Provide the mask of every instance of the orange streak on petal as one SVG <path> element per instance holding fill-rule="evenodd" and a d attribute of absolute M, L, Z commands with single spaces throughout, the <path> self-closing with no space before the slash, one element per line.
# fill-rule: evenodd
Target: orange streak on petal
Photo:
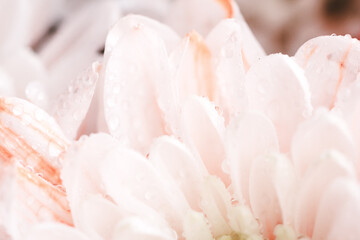
<path fill-rule="evenodd" d="M 214 74 L 212 69 L 211 54 L 210 50 L 201 37 L 197 32 L 193 31 L 187 34 L 187 36 L 191 45 L 194 46 L 195 51 L 194 55 L 195 67 L 195 75 L 197 79 L 198 83 L 199 95 L 206 96 L 208 97 L 210 101 L 214 101 L 215 83 L 215 79 Z"/>
<path fill-rule="evenodd" d="M 311 57 L 315 52 L 317 50 L 318 46 L 314 46 L 305 56 L 305 60 L 303 66 L 303 68 L 305 68 L 308 62 Z"/>
<path fill-rule="evenodd" d="M 352 44 L 350 44 L 350 45 L 344 54 L 342 59 L 341 60 L 339 64 L 339 76 L 338 81 L 336 87 L 335 93 L 332 100 L 330 107 L 331 110 L 334 107 L 337 95 L 341 85 L 342 81 L 343 81 L 344 73 L 345 64 L 348 57 L 350 51 L 352 47 Z"/>
<path fill-rule="evenodd" d="M 241 53 L 242 59 L 246 73 L 249 69 L 250 67 L 250 65 L 246 57 L 245 56 L 243 49 L 241 49 Z"/>
<path fill-rule="evenodd" d="M 231 2 L 231 0 L 215 0 L 218 2 L 224 7 L 227 13 L 227 18 L 233 18 L 234 12 L 233 13 L 233 8 Z"/>

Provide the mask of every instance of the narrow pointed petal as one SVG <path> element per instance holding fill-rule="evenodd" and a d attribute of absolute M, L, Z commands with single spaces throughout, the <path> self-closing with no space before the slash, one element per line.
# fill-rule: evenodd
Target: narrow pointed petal
<path fill-rule="evenodd" d="M 310 88 L 312 95 L 312 103 L 315 109 L 316 108 L 321 106 L 329 108 L 333 108 L 339 91 L 349 86 L 349 84 L 355 81 L 358 73 L 358 69 L 360 53 L 360 43 L 358 40 L 345 36 L 322 36 L 310 40 L 301 46 L 295 55 L 295 59 L 300 66 L 304 69 Z"/>
<path fill-rule="evenodd" d="M 33 228 L 25 239 L 28 240 L 45 240 L 50 239 L 57 240 L 61 240 L 65 239 L 70 240 L 88 240 L 88 238 L 82 233 L 74 228 L 64 225 L 57 223 L 47 223 L 45 224 L 40 224 Z"/>
<path fill-rule="evenodd" d="M 15 160 L 24 166 L 30 166 L 35 172 L 43 175 L 44 179 L 56 185 L 61 183 L 59 169 L 62 163 L 59 157 L 61 153 L 65 151 L 69 143 L 54 119 L 41 109 L 34 105 L 26 101 L 15 98 L 0 98 L 0 137 L 1 141 L 0 146 L 8 151 Z"/>
<path fill-rule="evenodd" d="M 203 177 L 208 174 L 207 173 L 206 169 L 202 162 L 192 156 L 191 152 L 179 141 L 174 138 L 163 136 L 154 141 L 150 151 L 149 159 L 157 170 L 164 176 L 168 177 L 170 181 L 179 186 L 193 210 L 200 210 L 199 206 L 200 200 L 200 190 Z"/>
<path fill-rule="evenodd" d="M 98 52 L 104 47 L 106 35 L 110 28 L 115 22 L 119 18 L 120 12 L 116 1 L 97 1 L 86 4 L 65 21 L 56 34 L 46 46 L 41 50 L 40 55 L 49 71 L 51 82 L 46 86 L 50 97 L 56 98 L 58 94 L 65 91 L 67 86 L 71 80 L 75 79 L 78 73 L 89 66 L 89 65 L 103 56 Z"/>
<path fill-rule="evenodd" d="M 101 66 L 98 62 L 92 64 L 91 68 L 89 68 L 73 81 L 69 84 L 67 91 L 60 95 L 56 101 L 52 110 L 53 114 L 52 114 L 56 120 L 62 128 L 64 132 L 69 139 L 75 139 L 79 132 L 81 123 L 82 123 L 89 109 L 95 90 L 96 84 L 98 80 Z"/>
<path fill-rule="evenodd" d="M 310 165 L 319 160 L 324 151 L 334 149 L 341 152 L 348 159 L 355 163 L 357 160 L 357 155 L 353 139 L 349 130 L 345 122 L 337 116 L 324 110 L 316 112 L 312 118 L 300 125 L 293 138 L 291 149 L 291 153 L 294 164 L 299 174 L 303 176 Z"/>
<path fill-rule="evenodd" d="M 312 109 L 310 102 L 310 94 L 307 82 L 302 70 L 292 59 L 287 56 L 279 54 L 274 54 L 263 58 L 251 67 L 246 76 L 246 86 L 249 104 L 249 109 L 257 110 L 267 115 L 273 122 L 277 131 L 281 151 L 288 152 L 292 136 L 299 123 L 311 115 Z"/>
<path fill-rule="evenodd" d="M 206 218 L 203 214 L 198 212 L 192 211 L 190 211 L 187 215 L 184 221 L 184 231 L 183 236 L 188 240 L 200 240 L 198 239 L 205 240 L 214 240 Z"/>
<path fill-rule="evenodd" d="M 121 148 L 120 143 L 115 139 L 109 135 L 102 133 L 98 133 L 90 136 L 81 138 L 79 141 L 73 143 L 68 149 L 64 155 L 64 165 L 61 174 L 61 178 L 66 189 L 67 193 L 67 197 L 69 201 L 75 226 L 80 225 L 81 221 L 82 205 L 83 201 L 89 196 L 94 195 L 105 195 L 105 190 L 102 183 L 99 169 L 104 162 L 104 156 L 112 149 L 117 148 Z"/>
<path fill-rule="evenodd" d="M 132 195 L 137 199 L 145 203 L 149 206 L 160 212 L 174 229 L 179 233 L 182 231 L 182 220 L 189 208 L 189 206 L 184 196 L 176 185 L 171 184 L 171 182 L 165 182 L 159 172 L 153 167 L 149 161 L 140 154 L 132 150 L 126 149 L 115 149 L 106 153 L 104 166 L 101 169 L 101 176 L 108 193 L 110 196 L 117 195 L 116 191 L 122 191 L 127 192 Z"/>
<path fill-rule="evenodd" d="M 337 179 L 326 190 L 319 205 L 314 231 L 313 238 L 311 239 L 318 240 L 325 239 L 329 240 L 344 239 L 354 240 L 360 238 L 360 232 L 357 224 L 354 220 L 360 218 L 360 210 L 359 206 L 360 196 L 360 190 L 359 186 L 355 181 L 348 179 Z"/>
<path fill-rule="evenodd" d="M 276 225 L 283 223 L 285 217 L 287 217 L 291 206 L 287 206 L 287 200 L 291 200 L 292 194 L 291 190 L 295 187 L 295 185 L 292 174 L 294 174 L 291 167 L 289 160 L 282 156 L 277 154 L 269 154 L 267 155 L 256 158 L 251 169 L 249 186 L 250 202 L 255 217 L 258 218 L 262 225 L 262 230 L 265 236 L 271 239 L 274 238 L 273 232 Z M 292 178 L 287 179 L 288 175 Z M 284 181 L 290 181 L 285 184 Z"/>
<path fill-rule="evenodd" d="M 324 155 L 321 161 L 316 164 L 312 167 L 304 178 L 301 186 L 297 194 L 295 206 L 295 228 L 298 233 L 311 237 L 313 233 L 316 217 L 316 213 L 319 207 L 320 201 L 326 189 L 332 182 L 338 178 L 344 177 L 348 178 L 355 179 L 355 172 L 352 164 L 339 153 L 335 151 L 331 151 Z"/>
<path fill-rule="evenodd" d="M 166 19 L 166 23 L 177 31 L 180 35 L 184 35 L 188 32 L 194 29 L 202 34 L 206 34 L 221 20 L 227 18 L 231 18 L 235 17 L 242 18 L 242 17 L 236 4 L 233 0 L 201 0 L 197 1 L 186 0 L 182 1 L 176 1 L 173 5 L 169 10 L 168 18 Z M 206 6 L 206 9 L 203 7 Z"/>
<path fill-rule="evenodd" d="M 114 231 L 113 235 L 112 240 L 123 239 L 141 240 L 145 239 L 150 240 L 176 240 L 178 236 L 174 233 L 171 237 L 166 231 L 165 233 L 163 229 L 152 226 L 151 222 L 147 222 L 140 218 L 130 218 L 118 223 Z"/>
<path fill-rule="evenodd" d="M 190 96 L 186 102 L 182 110 L 182 117 L 181 115 L 183 140 L 189 145 L 196 156 L 200 157 L 210 174 L 220 177 L 226 185 L 229 185 L 230 181 L 228 173 L 223 171 L 228 171 L 225 161 L 225 152 L 223 139 L 225 132 L 224 122 L 223 118 L 219 116 L 213 105 L 205 98 Z"/>
<path fill-rule="evenodd" d="M 227 235 L 231 233 L 231 229 L 228 223 L 228 213 L 230 209 L 231 205 L 231 195 L 227 190 L 222 182 L 217 178 L 213 176 L 205 177 L 201 191 L 202 200 L 201 203 L 201 207 L 203 211 L 207 217 L 212 234 L 215 238 L 219 237 L 223 235 Z"/>
<path fill-rule="evenodd" d="M 230 122 L 226 130 L 225 141 L 227 160 L 229 164 L 232 182 L 232 186 L 238 199 L 249 205 L 249 176 L 252 165 L 256 158 L 271 151 L 278 151 L 279 148 L 275 128 L 270 120 L 264 115 L 257 113 L 248 113 L 244 115 L 236 117 Z"/>
<path fill-rule="evenodd" d="M 114 48 L 105 55 L 105 62 L 106 66 L 104 69 L 104 102 L 105 116 L 110 133 L 121 141 L 124 145 L 129 146 L 146 154 L 153 139 L 165 133 L 164 126 L 157 100 L 155 88 L 156 81 L 162 81 L 168 77 L 168 62 L 164 43 L 153 29 L 144 24 L 122 19 L 125 23 L 123 27 L 127 34 L 116 44 Z"/>

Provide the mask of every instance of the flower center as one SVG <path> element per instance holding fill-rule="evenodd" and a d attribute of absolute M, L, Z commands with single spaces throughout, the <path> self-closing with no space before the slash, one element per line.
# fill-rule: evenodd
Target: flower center
<path fill-rule="evenodd" d="M 215 239 L 218 240 L 249 240 L 251 239 L 248 235 L 240 233 L 235 233 L 235 232 L 228 235 L 224 235 L 217 238 Z"/>

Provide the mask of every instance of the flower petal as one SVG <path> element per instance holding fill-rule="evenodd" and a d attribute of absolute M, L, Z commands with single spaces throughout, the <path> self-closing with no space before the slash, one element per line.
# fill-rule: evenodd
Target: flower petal
<path fill-rule="evenodd" d="M 301 176 L 304 175 L 309 166 L 313 163 L 319 160 L 324 151 L 334 149 L 339 151 L 346 156 L 346 158 L 352 161 L 357 161 L 357 155 L 353 139 L 345 122 L 340 118 L 334 114 L 327 112 L 326 110 L 322 111 L 321 110 L 316 112 L 312 118 L 300 125 L 293 138 L 291 149 L 292 158 L 298 172 Z"/>
<path fill-rule="evenodd" d="M 125 22 L 122 26 L 127 34 L 123 36 L 109 52 L 105 56 L 104 81 L 104 94 L 105 116 L 110 133 L 121 141 L 124 145 L 129 146 L 146 154 L 148 151 L 153 138 L 157 137 L 164 134 L 164 126 L 159 107 L 157 103 L 155 88 L 156 81 L 162 81 L 168 77 L 168 61 L 163 40 L 157 34 L 152 28 L 133 19 L 125 18 L 119 21 Z"/>
<path fill-rule="evenodd" d="M 313 235 L 314 226 L 316 218 L 316 213 L 318 209 L 321 198 L 329 185 L 338 178 L 345 177 L 355 179 L 355 172 L 352 164 L 339 153 L 335 151 L 331 151 L 323 155 L 322 161 L 319 162 L 312 167 L 302 181 L 303 182 L 297 194 L 295 210 L 295 228 L 298 233 L 306 235 L 310 237 Z"/>
<path fill-rule="evenodd" d="M 199 206 L 200 200 L 200 190 L 203 177 L 208 174 L 202 162 L 192 156 L 188 149 L 180 142 L 174 138 L 164 136 L 155 140 L 150 150 L 149 159 L 162 176 L 167 176 L 170 181 L 179 186 L 193 210 L 200 210 Z"/>
<path fill-rule="evenodd" d="M 359 206 L 360 198 L 360 191 L 359 186 L 355 181 L 348 179 L 337 179 L 327 189 L 324 194 L 320 203 L 315 224 L 313 238 L 315 240 L 325 239 L 329 240 L 344 239 L 354 240 L 360 238 L 360 232 L 357 224 L 354 220 L 360 218 L 360 210 Z"/>
<path fill-rule="evenodd" d="M 301 46 L 295 55 L 295 59 L 300 66 L 304 69 L 309 85 L 312 96 L 311 100 L 314 108 L 321 106 L 329 108 L 333 107 L 337 97 L 338 92 L 343 88 L 346 88 L 351 82 L 355 81 L 358 73 L 358 69 L 360 53 L 360 42 L 357 40 L 347 36 L 322 36 L 310 40 Z"/>
<path fill-rule="evenodd" d="M 312 108 L 310 102 L 310 94 L 306 79 L 300 67 L 291 59 L 284 55 L 278 54 L 274 54 L 263 58 L 251 67 L 246 76 L 246 86 L 249 103 L 249 109 L 258 110 L 267 115 L 273 122 L 277 131 L 281 151 L 286 152 L 289 150 L 291 138 L 299 123 L 311 115 Z"/>
<path fill-rule="evenodd" d="M 152 226 L 151 222 L 147 222 L 140 218 L 130 218 L 121 222 L 117 225 L 115 230 L 113 234 L 112 240 L 121 239 L 144 240 L 142 239 L 151 240 L 173 240 L 177 239 L 177 235 L 175 232 L 171 237 L 162 229 Z"/>
<path fill-rule="evenodd" d="M 54 119 L 41 109 L 34 105 L 26 101 L 15 98 L 0 98 L 0 146 L 8 151 L 11 157 L 24 166 L 29 166 L 37 173 L 41 173 L 46 180 L 56 185 L 60 183 L 59 169 L 62 163 L 59 157 L 62 152 L 66 149 L 69 143 Z"/>
<path fill-rule="evenodd" d="M 184 231 L 183 236 L 188 240 L 200 240 L 198 239 L 205 240 L 214 240 L 206 218 L 203 214 L 198 212 L 192 211 L 190 211 L 187 215 L 184 221 Z"/>
<path fill-rule="evenodd" d="M 85 235 L 74 228 L 62 224 L 56 223 L 46 223 L 44 224 L 40 224 L 33 228 L 25 239 L 28 240 L 45 240 L 50 239 L 57 240 L 61 240 L 65 239 L 70 240 L 86 240 L 88 239 Z"/>
<path fill-rule="evenodd" d="M 277 151 L 279 148 L 275 129 L 271 121 L 264 115 L 257 113 L 247 113 L 242 116 L 238 116 L 232 119 L 226 130 L 225 141 L 227 160 L 229 164 L 232 182 L 232 186 L 238 199 L 249 205 L 249 176 L 252 165 L 256 158 L 271 151 Z"/>
<path fill-rule="evenodd" d="M 201 158 L 210 174 L 220 177 L 227 186 L 230 182 L 229 176 L 224 171 L 224 167 L 223 163 L 225 160 L 225 152 L 223 140 L 225 130 L 223 117 L 219 116 L 214 107 L 207 99 L 195 96 L 190 96 L 183 107 L 181 119 L 182 123 L 182 132 L 184 141 L 190 146 L 196 156 Z M 226 166 L 225 171 L 227 171 Z"/>
<path fill-rule="evenodd" d="M 140 154 L 132 150 L 126 149 L 113 149 L 108 152 L 105 157 L 105 161 L 104 165 L 101 169 L 101 176 L 107 191 L 110 196 L 116 196 L 118 191 L 122 191 L 128 193 L 161 213 L 173 228 L 179 233 L 182 231 L 182 220 L 189 208 L 188 203 L 178 187 L 169 182 L 165 182 L 160 174 L 149 162 L 149 161 Z"/>
<path fill-rule="evenodd" d="M 93 63 L 91 68 L 88 68 L 85 72 L 81 73 L 79 77 L 72 81 L 68 87 L 67 91 L 60 95 L 56 101 L 52 110 L 54 116 L 56 120 L 62 128 L 64 132 L 69 139 L 74 139 L 78 134 L 79 128 L 87 113 L 89 109 L 93 96 L 97 82 L 99 77 L 99 73 L 101 66 L 98 62 Z"/>

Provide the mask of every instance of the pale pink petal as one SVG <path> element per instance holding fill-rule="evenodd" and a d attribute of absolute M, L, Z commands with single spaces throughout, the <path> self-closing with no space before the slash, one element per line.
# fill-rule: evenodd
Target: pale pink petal
<path fill-rule="evenodd" d="M 109 151 L 105 156 L 103 167 L 100 169 L 102 179 L 109 195 L 112 196 L 117 194 L 116 191 L 122 191 L 131 194 L 137 199 L 145 203 L 162 214 L 172 227 L 179 233 L 182 231 L 182 220 L 189 208 L 189 206 L 183 194 L 178 187 L 170 182 L 163 181 L 162 177 L 148 160 L 140 154 L 132 150 L 126 149 L 114 149 Z"/>
<path fill-rule="evenodd" d="M 323 240 L 321 239 L 332 240 L 342 239 L 355 240 L 360 238 L 360 232 L 357 220 L 360 216 L 360 210 L 359 206 L 360 198 L 360 189 L 358 183 L 352 180 L 346 179 L 337 179 L 328 187 L 323 196 L 318 208 L 313 237 L 314 240 Z"/>
<path fill-rule="evenodd" d="M 14 192 L 15 187 L 16 175 L 16 170 L 14 164 L 10 160 L 10 153 L 5 149 L 0 146 L 0 236 L 8 235 L 8 229 L 10 224 L 9 223 L 13 212 L 11 207 L 15 196 Z"/>
<path fill-rule="evenodd" d="M 200 240 L 198 239 L 205 240 L 214 240 L 206 218 L 203 213 L 196 212 L 194 211 L 190 211 L 187 215 L 184 221 L 184 231 L 183 236 L 184 236 L 186 240 Z"/>
<path fill-rule="evenodd" d="M 214 106 L 205 98 L 194 96 L 190 96 L 183 107 L 181 116 L 182 126 L 182 131 L 183 139 L 188 145 L 194 153 L 196 157 L 200 157 L 210 174 L 215 175 L 221 178 L 228 187 L 230 181 L 228 173 L 229 173 L 225 161 L 225 149 L 223 140 L 225 132 L 224 122 L 223 118 L 219 116 Z"/>
<path fill-rule="evenodd" d="M 322 36 L 310 40 L 301 46 L 295 55 L 295 59 L 300 66 L 304 69 L 310 88 L 312 95 L 311 101 L 315 108 L 322 106 L 329 108 L 334 107 L 338 92 L 343 88 L 348 87 L 351 82 L 355 81 L 359 70 L 358 68 L 360 55 L 360 42 L 357 40 L 347 36 Z"/>
<path fill-rule="evenodd" d="M 229 224 L 228 217 L 228 213 L 231 208 L 231 196 L 225 187 L 222 181 L 216 177 L 210 176 L 205 178 L 202 186 L 201 193 L 202 200 L 200 205 L 209 222 L 209 225 L 212 233 L 215 238 L 232 233 Z"/>
<path fill-rule="evenodd" d="M 148 28 L 155 32 L 163 41 L 165 45 L 166 49 L 168 53 L 173 50 L 180 40 L 180 38 L 171 28 L 164 24 L 153 19 L 144 16 L 138 15 L 130 14 L 119 21 L 112 27 L 107 36 L 106 41 L 105 52 L 111 52 L 115 47 L 134 25 L 144 25 Z M 130 2 L 127 3 L 132 5 L 134 1 Z"/>
<path fill-rule="evenodd" d="M 97 195 L 93 195 L 89 196 L 83 200 L 80 207 L 79 222 L 76 228 L 80 229 L 89 236 L 100 239 L 110 239 L 115 229 L 117 223 L 127 217 L 130 216 L 124 212 L 121 212 L 121 208 L 119 208 L 114 204 L 108 200 L 101 196 Z"/>
<path fill-rule="evenodd" d="M 145 0 L 133 0 L 131 1 L 119 1 L 120 6 L 124 14 L 130 14 L 134 13 L 150 17 L 154 19 L 161 20 L 168 14 L 169 7 L 171 6 L 171 1 L 167 0 L 155 0 L 151 1 Z"/>
<path fill-rule="evenodd" d="M 11 157 L 24 166 L 28 166 L 32 168 L 34 172 L 43 174 L 44 179 L 54 184 L 60 184 L 59 168 L 61 167 L 62 163 L 59 158 L 60 154 L 66 149 L 69 143 L 67 139 L 53 118 L 41 109 L 34 105 L 26 101 L 15 98 L 0 98 L 0 146 L 8 151 Z"/>
<path fill-rule="evenodd" d="M 62 239 L 71 240 L 87 240 L 88 238 L 82 233 L 74 228 L 64 225 L 57 223 L 47 223 L 43 224 L 40 224 L 34 227 L 30 232 L 25 239 L 28 240 L 46 240 L 50 239 L 55 240 L 64 240 Z"/>
<path fill-rule="evenodd" d="M 275 129 L 271 121 L 264 115 L 257 113 L 247 113 L 242 116 L 238 116 L 232 119 L 232 120 L 227 127 L 225 141 L 227 160 L 229 164 L 232 182 L 232 186 L 238 199 L 242 202 L 249 204 L 249 177 L 252 164 L 256 158 L 270 151 L 278 151 L 279 147 Z"/>
<path fill-rule="evenodd" d="M 61 173 L 61 178 L 66 189 L 67 195 L 71 208 L 75 226 L 79 226 L 81 219 L 81 207 L 82 203 L 88 196 L 101 194 L 105 195 L 105 190 L 101 180 L 99 169 L 104 163 L 104 159 L 107 153 L 113 149 L 121 148 L 120 143 L 115 139 L 109 135 L 102 133 L 94 134 L 88 137 L 84 136 L 78 141 L 73 143 L 68 149 L 64 155 L 64 166 Z"/>
<path fill-rule="evenodd" d="M 263 58 L 251 67 L 246 76 L 246 86 L 249 104 L 249 109 L 257 110 L 267 115 L 273 122 L 277 131 L 281 151 L 286 152 L 289 150 L 291 138 L 299 123 L 311 115 L 312 109 L 310 102 L 310 94 L 307 82 L 302 70 L 294 61 L 287 56 L 279 54 L 274 54 Z"/>
<path fill-rule="evenodd" d="M 273 232 L 276 225 L 283 223 L 289 212 L 288 211 L 290 206 L 287 206 L 287 200 L 291 200 L 292 193 L 290 192 L 295 186 L 292 174 L 294 174 L 288 159 L 278 154 L 268 154 L 257 158 L 256 158 L 251 169 L 249 184 L 249 192 L 251 207 L 256 218 L 258 218 L 262 225 L 262 231 L 265 236 L 271 239 L 274 239 Z M 282 181 L 289 181 L 287 184 Z M 289 176 L 291 177 L 289 179 L 285 178 Z"/>
<path fill-rule="evenodd" d="M 259 240 L 262 239 L 260 232 L 258 220 L 254 217 L 252 212 L 248 206 L 244 205 L 232 205 L 228 211 L 229 225 L 231 226 L 232 230 L 238 233 L 243 234 L 247 236 L 251 236 L 251 239 L 255 240 Z"/>
<path fill-rule="evenodd" d="M 55 186 L 43 179 L 41 175 L 33 172 L 32 169 L 23 167 L 18 165 L 16 168 L 16 182 L 14 192 L 15 196 L 11 205 L 11 215 L 8 220 L 8 229 L 10 234 L 16 239 L 26 236 L 29 229 L 40 222 L 59 222 L 72 226 L 72 220 L 69 205 L 66 198 L 66 193 L 61 185 Z"/>
<path fill-rule="evenodd" d="M 202 162 L 192 156 L 191 152 L 179 141 L 174 138 L 166 136 L 164 136 L 155 140 L 150 150 L 149 159 L 157 170 L 165 177 L 165 176 L 169 179 L 166 181 L 172 181 L 181 189 L 190 205 L 193 210 L 200 210 L 199 206 L 200 200 L 200 190 L 203 177 L 207 175 L 207 171 Z"/>
<path fill-rule="evenodd" d="M 79 134 L 79 128 L 85 117 L 87 113 L 91 103 L 97 82 L 99 77 L 99 73 L 101 66 L 98 62 L 94 62 L 92 66 L 85 71 L 80 74 L 77 78 L 70 83 L 67 90 L 58 97 L 52 109 L 52 114 L 56 120 L 62 128 L 64 132 L 69 139 L 75 139 L 76 136 L 82 134 Z"/>
<path fill-rule="evenodd" d="M 121 141 L 124 145 L 129 146 L 144 153 L 148 152 L 151 143 L 154 138 L 164 134 L 164 124 L 161 116 L 161 112 L 157 102 L 155 82 L 168 78 L 168 61 L 165 46 L 163 41 L 152 28 L 131 18 L 125 18 L 121 20 L 123 29 L 127 34 L 120 38 L 113 48 L 109 52 L 105 54 L 104 83 L 104 94 L 105 116 L 110 133 Z M 109 45 L 105 45 L 107 50 Z"/>
<path fill-rule="evenodd" d="M 358 124 L 360 120 L 360 74 L 358 74 L 357 80 L 347 88 L 343 88 L 343 91 L 339 91 L 337 101 L 334 109 L 332 110 L 336 113 L 339 113 L 343 117 L 347 124 L 355 142 L 357 148 L 360 149 L 360 124 Z"/>
<path fill-rule="evenodd" d="M 102 57 L 100 50 L 104 47 L 106 35 L 110 28 L 115 22 L 119 18 L 120 12 L 116 1 L 94 1 L 81 8 L 65 21 L 56 34 L 46 46 L 40 51 L 40 55 L 49 71 L 50 77 L 47 88 L 50 97 L 56 98 L 58 94 L 64 91 L 71 80 L 75 79 L 78 73 L 89 66 L 93 62 Z"/>
<path fill-rule="evenodd" d="M 350 160 L 356 162 L 357 160 L 357 155 L 353 139 L 349 130 L 345 122 L 335 114 L 330 113 L 325 110 L 316 112 L 312 118 L 300 125 L 293 138 L 291 149 L 292 158 L 297 171 L 301 176 L 304 175 L 309 166 L 313 163 L 319 160 L 324 151 L 334 149 L 339 151 L 345 155 Z"/>
<path fill-rule="evenodd" d="M 16 90 L 16 96 L 23 98 L 27 97 L 29 100 L 43 108 L 47 106 L 48 103 L 47 100 L 46 92 L 42 91 L 35 96 L 31 95 L 27 88 L 28 84 L 34 82 L 38 82 L 42 86 L 46 86 L 44 85 L 48 78 L 48 74 L 43 63 L 35 53 L 31 49 L 25 48 L 21 48 L 14 52 L 7 58 L 3 62 L 1 66 L 7 74 L 11 77 L 15 84 Z"/>
<path fill-rule="evenodd" d="M 232 46 L 237 48 L 233 49 L 239 51 L 234 54 L 240 55 L 242 62 L 243 66 L 237 66 L 244 68 L 245 72 L 255 63 L 261 58 L 265 56 L 265 52 L 257 40 L 252 33 L 247 24 L 243 19 L 226 19 L 217 24 L 208 35 L 206 39 L 207 42 L 213 51 L 217 52 L 226 56 L 230 54 L 232 49 L 221 49 L 226 45 L 230 46 L 236 42 L 239 46 Z"/>
<path fill-rule="evenodd" d="M 164 113 L 169 128 L 177 135 L 179 134 L 180 124 L 179 116 L 180 116 L 182 105 L 189 95 L 197 95 L 207 97 L 213 101 L 216 88 L 215 83 L 215 77 L 212 65 L 212 58 L 210 50 L 200 35 L 194 31 L 193 31 L 186 35 L 186 36 L 176 48 L 171 53 L 169 59 L 170 62 L 171 78 L 158 85 L 163 86 L 163 90 L 158 92 L 162 93 L 159 97 L 159 104 Z"/>
<path fill-rule="evenodd" d="M 202 34 L 206 34 L 221 20 L 227 18 L 231 18 L 235 17 L 242 18 L 242 17 L 236 4 L 233 0 L 200 0 L 196 1 L 188 0 L 183 0 L 181 1 L 175 1 L 169 10 L 168 16 L 165 20 L 166 23 L 177 31 L 180 35 L 184 35 L 188 32 L 192 30 L 198 31 Z"/>
<path fill-rule="evenodd" d="M 130 218 L 123 221 L 118 224 L 115 229 L 113 235 L 111 239 L 114 240 L 121 239 L 142 240 L 146 239 L 147 240 L 176 240 L 178 235 L 174 232 L 172 236 L 167 233 L 163 229 L 152 226 L 151 222 L 144 221 L 144 219 L 133 217 L 135 218 Z"/>
<path fill-rule="evenodd" d="M 298 233 L 311 237 L 313 233 L 316 217 L 316 213 L 318 209 L 321 198 L 329 185 L 337 178 L 344 177 L 355 179 L 355 172 L 352 164 L 339 153 L 335 151 L 331 151 L 324 154 L 320 161 L 313 165 L 302 180 L 302 184 L 297 194 L 295 210 L 295 228 Z"/>

